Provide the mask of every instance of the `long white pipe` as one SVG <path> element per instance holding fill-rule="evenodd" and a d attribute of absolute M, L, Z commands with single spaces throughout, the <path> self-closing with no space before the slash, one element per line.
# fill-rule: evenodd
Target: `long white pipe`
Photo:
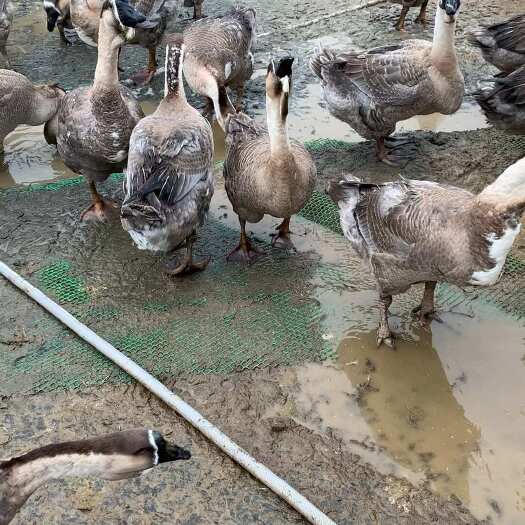
<path fill-rule="evenodd" d="M 150 374 L 74 317 L 60 306 L 6 265 L 0 261 L 0 273 L 83 339 L 124 370 L 176 411 L 187 421 L 195 427 L 236 462 L 288 503 L 311 523 L 317 525 L 336 525 L 334 522 L 286 482 L 275 474 L 265 466 L 257 461 L 199 413 Z"/>

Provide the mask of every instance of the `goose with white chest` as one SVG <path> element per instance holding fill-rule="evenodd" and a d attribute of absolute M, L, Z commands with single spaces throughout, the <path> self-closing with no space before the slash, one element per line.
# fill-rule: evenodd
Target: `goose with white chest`
<path fill-rule="evenodd" d="M 464 93 L 464 79 L 459 67 L 455 46 L 455 26 L 460 7 L 460 0 L 437 0 L 436 18 L 433 42 L 413 39 L 363 52 L 353 51 L 338 53 L 328 49 L 321 49 L 314 54 L 310 61 L 311 70 L 320 78 L 325 102 L 331 114 L 335 117 L 347 123 L 364 138 L 376 141 L 377 158 L 387 164 L 396 166 L 408 155 L 396 148 L 395 138 L 388 139 L 395 144 L 391 149 L 387 148 L 386 140 L 395 130 L 397 122 L 419 115 L 425 115 L 433 113 L 452 114 L 460 108 Z"/>
<path fill-rule="evenodd" d="M 488 286 L 496 283 L 500 276 L 507 256 L 521 227 L 521 218 L 525 208 L 525 159 L 521 159 L 506 170 L 491 184 L 477 195 L 456 187 L 427 181 L 407 180 L 383 184 L 365 184 L 351 177 L 331 185 L 328 193 L 339 206 L 341 226 L 346 237 L 360 257 L 365 261 L 376 278 L 380 300 L 380 319 L 377 341 L 393 347 L 394 339 L 388 324 L 388 311 L 393 295 L 403 293 L 416 283 L 426 283 L 422 304 L 416 310 L 422 322 L 428 322 L 434 313 L 434 293 L 437 282 L 446 282 L 458 285 Z"/>
<path fill-rule="evenodd" d="M 96 184 L 105 180 L 113 173 L 121 171 L 126 167 L 130 136 L 135 126 L 144 114 L 138 101 L 129 89 L 121 85 L 118 78 L 118 55 L 120 47 L 134 34 L 134 27 L 146 19 L 132 9 L 127 0 L 106 0 L 100 18 L 98 57 L 93 85 L 72 90 L 63 98 L 57 117 L 57 149 L 66 166 L 76 173 L 83 175 L 89 184 L 93 204 L 82 213 L 81 218 L 104 220 L 109 209 L 115 204 L 101 197 L 96 188 Z"/>
<path fill-rule="evenodd" d="M 292 57 L 286 57 L 277 62 L 273 61 L 269 64 L 266 77 L 266 102 L 267 128 L 257 124 L 249 117 L 242 113 L 232 113 L 224 89 L 221 93 L 221 110 L 225 124 L 227 152 L 224 167 L 225 188 L 234 210 L 239 217 L 241 232 L 239 245 L 230 253 L 229 257 L 238 254 L 246 261 L 251 261 L 257 252 L 246 234 L 246 222 L 256 223 L 262 220 L 265 214 L 283 219 L 273 238 L 273 243 L 284 248 L 293 248 L 289 228 L 291 216 L 299 212 L 312 195 L 315 184 L 316 174 L 315 164 L 310 154 L 300 142 L 289 139 L 287 122 L 289 98 L 292 88 Z"/>
<path fill-rule="evenodd" d="M 140 476 L 142 472 L 166 462 L 191 459 L 190 452 L 180 447 L 168 443 L 159 432 L 146 429 L 135 429 L 83 440 L 52 444 L 31 451 L 21 456 L 0 462 L 0 525 L 7 525 L 15 516 L 18 511 L 36 490 L 50 480 L 68 477 L 86 477 L 91 476 L 107 480 L 120 480 Z"/>

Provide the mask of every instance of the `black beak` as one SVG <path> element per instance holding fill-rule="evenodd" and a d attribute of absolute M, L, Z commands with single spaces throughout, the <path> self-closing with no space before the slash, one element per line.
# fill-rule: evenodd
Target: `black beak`
<path fill-rule="evenodd" d="M 191 453 L 187 450 L 177 446 L 173 445 L 167 443 L 164 450 L 159 450 L 159 463 L 181 460 L 189 460 L 191 457 Z"/>
<path fill-rule="evenodd" d="M 59 13 L 53 10 L 53 11 L 47 13 L 47 28 L 49 32 L 53 32 L 59 17 Z"/>
<path fill-rule="evenodd" d="M 441 6 L 445 11 L 448 16 L 453 17 L 455 16 L 458 11 L 460 7 L 460 0 L 442 0 L 442 6 Z"/>
<path fill-rule="evenodd" d="M 146 22 L 146 17 L 133 8 L 129 3 L 128 0 L 114 0 L 116 9 L 121 23 L 126 27 L 135 28 L 139 24 Z"/>

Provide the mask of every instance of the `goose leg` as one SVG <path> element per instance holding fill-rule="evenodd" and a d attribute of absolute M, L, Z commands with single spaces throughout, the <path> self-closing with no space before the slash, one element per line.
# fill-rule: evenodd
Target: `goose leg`
<path fill-rule="evenodd" d="M 156 48 L 154 47 L 148 49 L 148 64 L 147 68 L 143 70 L 136 73 L 130 77 L 133 82 L 137 85 L 145 85 L 150 83 L 156 72 L 157 68 L 156 52 Z"/>
<path fill-rule="evenodd" d="M 202 6 L 203 0 L 194 0 L 194 17 L 193 15 L 194 20 L 204 18 L 202 11 Z"/>
<path fill-rule="evenodd" d="M 186 274 L 190 274 L 202 271 L 206 268 L 210 261 L 209 257 L 196 263 L 193 259 L 193 245 L 196 239 L 196 233 L 194 230 L 191 235 L 186 240 L 186 253 L 182 260 L 174 268 L 171 260 L 166 265 L 166 273 L 173 276 L 177 276 Z"/>
<path fill-rule="evenodd" d="M 403 6 L 400 16 L 397 23 L 395 25 L 395 29 L 399 31 L 404 32 L 405 30 L 404 25 L 406 16 L 410 8 L 407 6 Z"/>
<path fill-rule="evenodd" d="M 245 229 L 246 225 L 246 221 L 239 218 L 241 229 L 239 245 L 230 252 L 227 256 L 227 260 L 230 261 L 238 254 L 243 261 L 251 263 L 255 259 L 259 252 L 252 244 L 247 235 Z"/>
<path fill-rule="evenodd" d="M 380 318 L 379 325 L 377 333 L 377 347 L 379 348 L 383 343 L 392 348 L 396 347 L 395 346 L 394 336 L 390 330 L 388 323 L 388 310 L 392 302 L 392 295 L 380 295 L 379 307 L 380 313 Z"/>
<path fill-rule="evenodd" d="M 245 88 L 244 89 L 244 84 L 241 84 L 240 86 L 236 88 L 236 97 L 235 110 L 238 112 L 242 111 L 243 107 L 243 100 Z"/>
<path fill-rule="evenodd" d="M 419 23 L 424 27 L 422 28 L 426 28 L 427 24 L 426 17 L 426 11 L 428 3 L 428 0 L 426 0 L 422 3 L 420 12 L 418 16 L 414 22 Z"/>
<path fill-rule="evenodd" d="M 275 246 L 290 250 L 295 250 L 295 247 L 290 238 L 290 231 L 289 227 L 290 223 L 290 217 L 284 219 L 280 225 L 276 228 L 277 232 L 276 234 L 272 234 L 272 246 Z"/>
<path fill-rule="evenodd" d="M 118 208 L 117 204 L 111 200 L 103 198 L 97 191 L 95 182 L 91 181 L 89 185 L 92 200 L 92 204 L 82 212 L 80 218 L 82 221 L 95 220 L 102 222 L 106 221 L 108 218 L 108 211 L 112 208 Z"/>
<path fill-rule="evenodd" d="M 437 283 L 432 281 L 427 281 L 429 282 L 425 282 L 425 287 L 421 305 L 413 309 L 412 314 L 417 317 L 424 326 L 428 326 L 433 318 L 440 323 L 442 321 L 436 316 L 435 309 L 434 300 L 435 290 Z"/>

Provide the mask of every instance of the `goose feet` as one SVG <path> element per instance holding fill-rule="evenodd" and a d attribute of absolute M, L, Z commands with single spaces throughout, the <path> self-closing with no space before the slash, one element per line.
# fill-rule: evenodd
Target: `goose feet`
<path fill-rule="evenodd" d="M 436 313 L 434 302 L 434 295 L 437 282 L 425 282 L 425 288 L 422 301 L 420 305 L 412 310 L 412 315 L 416 318 L 418 318 L 423 327 L 430 325 L 431 321 L 435 320 L 442 323 L 442 321 Z"/>
<path fill-rule="evenodd" d="M 111 200 L 100 197 L 100 200 L 95 201 L 81 213 L 80 217 L 81 221 L 89 221 L 106 222 L 109 218 L 111 210 L 118 209 L 118 204 Z"/>
<path fill-rule="evenodd" d="M 239 218 L 241 229 L 240 240 L 238 246 L 229 253 L 226 258 L 228 262 L 236 260 L 239 260 L 250 264 L 254 262 L 255 258 L 259 255 L 259 251 L 253 246 L 245 231 L 246 221 Z"/>
<path fill-rule="evenodd" d="M 175 276 L 187 275 L 205 270 L 211 259 L 209 258 L 197 262 L 193 260 L 193 245 L 196 239 L 196 233 L 194 231 L 186 240 L 186 253 L 182 259 L 183 260 L 171 260 L 166 263 L 165 270 L 168 275 Z"/>
<path fill-rule="evenodd" d="M 414 157 L 415 149 L 413 141 L 405 137 L 390 137 L 387 139 L 383 137 L 376 139 L 376 149 L 378 160 L 392 167 L 403 167 Z"/>
<path fill-rule="evenodd" d="M 290 231 L 289 226 L 290 222 L 290 218 L 285 218 L 282 223 L 278 226 L 276 228 L 277 233 L 271 234 L 272 240 L 272 246 L 281 248 L 283 249 L 297 251 L 293 243 L 290 238 Z"/>
<path fill-rule="evenodd" d="M 148 56 L 149 56 L 147 68 L 132 75 L 130 79 L 135 85 L 140 86 L 146 85 L 150 83 L 153 78 L 155 74 L 157 69 L 156 52 L 156 48 L 148 49 Z"/>
<path fill-rule="evenodd" d="M 81 221 L 87 221 L 94 220 L 100 222 L 106 222 L 110 216 L 110 211 L 118 208 L 118 204 L 112 200 L 103 198 L 98 192 L 96 188 L 96 184 L 90 181 L 89 186 L 93 203 L 81 213 L 80 217 Z"/>
<path fill-rule="evenodd" d="M 379 303 L 380 315 L 380 319 L 379 326 L 377 332 L 377 346 L 378 348 L 383 344 L 391 348 L 395 348 L 395 340 L 393 335 L 389 327 L 388 322 L 388 309 L 392 302 L 392 296 L 381 296 Z"/>

